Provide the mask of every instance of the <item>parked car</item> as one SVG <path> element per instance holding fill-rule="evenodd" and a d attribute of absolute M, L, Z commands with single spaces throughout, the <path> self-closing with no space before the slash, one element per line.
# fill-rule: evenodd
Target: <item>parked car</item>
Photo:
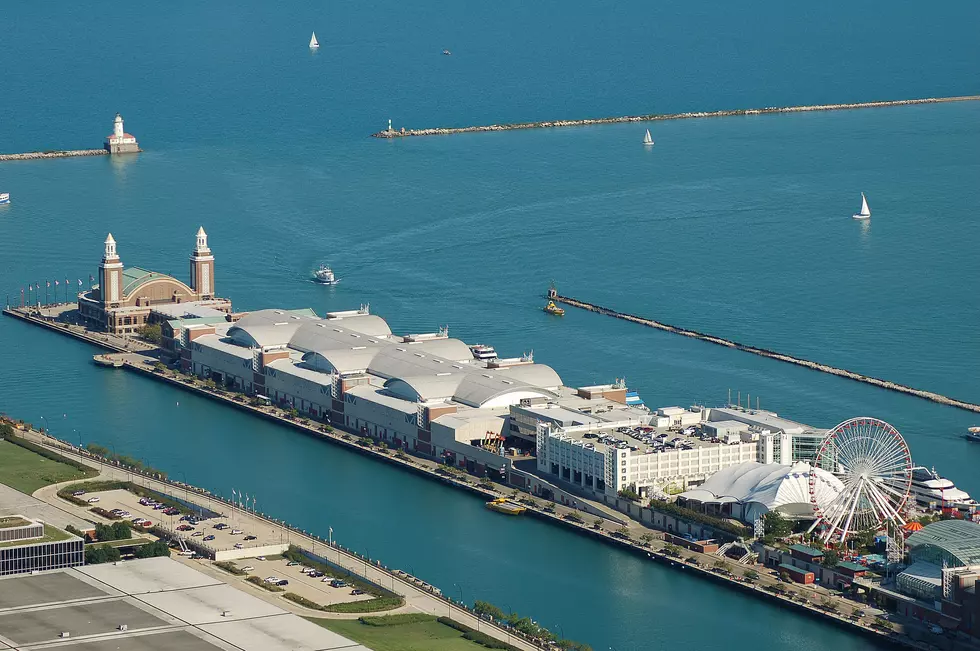
<path fill-rule="evenodd" d="M 288 580 L 284 579 L 282 579 L 276 582 L 277 587 L 278 586 L 284 586 L 288 585 Z"/>
<path fill-rule="evenodd" d="M 229 527 L 228 526 L 228 525 L 224 523 L 219 523 L 214 525 L 213 524 L 213 528 L 219 530 L 223 530 Z"/>
<path fill-rule="evenodd" d="M 162 510 L 166 509 L 166 505 L 157 503 L 159 504 L 157 504 L 153 505 L 153 509 L 156 510 Z"/>
<path fill-rule="evenodd" d="M 253 535 L 248 535 L 244 537 L 244 540 L 248 541 L 257 539 L 257 537 Z"/>
<path fill-rule="evenodd" d="M 77 490 L 72 493 L 73 496 L 78 497 L 79 497 L 85 494 L 85 491 L 83 490 Z"/>
<path fill-rule="evenodd" d="M 338 588 L 342 588 L 347 586 L 347 583 L 344 581 L 339 579 L 335 579 L 330 582 L 331 587 Z"/>
<path fill-rule="evenodd" d="M 269 576 L 264 579 L 264 582 L 269 583 L 274 583 L 280 580 L 279 577 L 273 576 Z"/>
<path fill-rule="evenodd" d="M 244 547 L 245 546 L 241 543 L 237 543 L 234 545 L 235 549 L 243 549 Z"/>
<path fill-rule="evenodd" d="M 362 589 L 358 589 L 353 589 L 350 594 L 353 595 L 362 595 L 366 593 Z"/>
<path fill-rule="evenodd" d="M 267 560 L 265 556 L 258 556 L 257 558 L 256 556 L 256 560 L 263 561 Z"/>
<path fill-rule="evenodd" d="M 239 529 L 234 529 L 231 531 L 231 535 L 239 535 L 245 532 Z"/>
<path fill-rule="evenodd" d="M 96 503 L 100 501 L 100 497 L 94 496 L 87 499 L 88 504 L 89 503 Z"/>
<path fill-rule="evenodd" d="M 179 551 L 178 554 L 180 556 L 185 556 L 189 557 L 195 555 L 195 552 L 194 552 L 190 550 Z"/>
<path fill-rule="evenodd" d="M 320 578 L 324 576 L 324 572 L 317 570 L 315 570 L 311 572 L 310 571 L 309 576 L 313 578 Z"/>
<path fill-rule="evenodd" d="M 188 524 L 178 525 L 177 530 L 182 531 L 188 531 L 193 530 L 196 528 Z"/>
<path fill-rule="evenodd" d="M 213 535 L 208 535 L 203 538 L 203 541 L 210 541 L 215 540 L 215 536 Z"/>
<path fill-rule="evenodd" d="M 193 537 L 203 536 L 204 535 L 202 531 L 196 531 L 192 534 L 192 538 Z"/>
<path fill-rule="evenodd" d="M 252 566 L 245 566 L 240 569 L 245 572 L 249 572 L 254 571 L 255 568 Z"/>
<path fill-rule="evenodd" d="M 294 566 L 299 565 L 299 563 L 295 561 L 290 561 L 286 563 L 287 567 L 291 567 Z"/>

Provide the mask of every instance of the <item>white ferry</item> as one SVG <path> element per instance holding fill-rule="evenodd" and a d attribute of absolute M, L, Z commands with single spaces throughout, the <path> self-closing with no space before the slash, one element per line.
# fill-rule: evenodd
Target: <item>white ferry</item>
<path fill-rule="evenodd" d="M 974 512 L 980 505 L 976 500 L 972 499 L 968 493 L 956 488 L 953 482 L 940 476 L 935 470 L 919 466 L 913 468 L 910 495 L 919 504 L 925 506 L 931 505 L 941 508 L 954 508 L 961 511 Z"/>
<path fill-rule="evenodd" d="M 334 285 L 340 282 L 340 279 L 336 278 L 332 270 L 328 266 L 322 265 L 314 272 L 314 282 L 326 285 Z"/>
<path fill-rule="evenodd" d="M 0 193 L 0 205 L 7 204 L 11 203 L 10 202 L 10 197 L 9 193 Z"/>
<path fill-rule="evenodd" d="M 478 360 L 490 360 L 498 358 L 495 350 L 492 346 L 480 344 L 469 346 L 474 358 Z"/>
<path fill-rule="evenodd" d="M 966 436 L 967 440 L 973 441 L 980 442 L 980 427 L 970 427 Z"/>

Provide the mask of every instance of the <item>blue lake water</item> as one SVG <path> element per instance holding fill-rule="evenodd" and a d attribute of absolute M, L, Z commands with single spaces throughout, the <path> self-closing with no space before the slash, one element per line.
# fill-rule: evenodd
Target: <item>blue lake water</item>
<path fill-rule="evenodd" d="M 515 355 L 530 349 L 572 385 L 625 378 L 651 404 L 722 403 L 732 388 L 789 417 L 825 427 L 858 414 L 883 417 L 904 432 L 917 462 L 935 466 L 964 489 L 980 494 L 979 450 L 961 438 L 979 419 L 968 413 L 571 309 L 562 321 L 541 313 L 542 295 L 552 278 L 565 294 L 980 403 L 976 242 L 980 201 L 980 103 L 654 123 L 655 148 L 641 146 L 642 124 L 381 141 L 366 137 L 387 125 L 419 127 L 978 93 L 980 60 L 974 33 L 980 6 L 954 1 L 937 13 L 914 3 L 837 2 L 801 9 L 766 0 L 749 3 L 497 3 L 293 2 L 285 6 L 247 1 L 133 6 L 116 22 L 114 9 L 53 2 L 5 6 L 0 151 L 98 147 L 118 110 L 146 150 L 138 156 L 0 164 L 0 191 L 12 192 L 14 204 L 0 208 L 0 291 L 16 302 L 28 282 L 94 275 L 107 230 L 114 233 L 123 262 L 184 276 L 195 230 L 204 223 L 217 259 L 216 286 L 242 310 L 274 306 L 343 309 L 367 302 L 400 333 L 450 326 L 451 334 Z M 341 541 L 454 591 L 502 604 L 600 648 L 759 646 L 776 649 L 865 648 L 864 641 L 533 521 L 500 518 L 470 498 L 132 375 L 96 369 L 82 344 L 0 319 L 0 410 L 38 422 L 43 415 L 57 434 L 106 444 L 225 494 L 233 487 L 258 495 L 260 508 L 322 533 L 331 525 Z M 344 281 L 333 289 L 305 280 L 319 262 L 330 262 Z M 866 192 L 875 216 L 866 226 L 849 219 Z M 323 47 L 315 55 L 305 46 L 314 28 Z"/>

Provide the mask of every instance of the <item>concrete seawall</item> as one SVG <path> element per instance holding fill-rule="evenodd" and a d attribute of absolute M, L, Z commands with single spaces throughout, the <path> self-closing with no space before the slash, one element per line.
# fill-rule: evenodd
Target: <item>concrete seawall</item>
<path fill-rule="evenodd" d="M 703 118 L 759 115 L 777 113 L 790 113 L 877 108 L 980 100 L 980 95 L 928 98 L 803 106 L 771 107 L 756 109 L 742 109 L 705 112 L 690 112 L 670 114 L 655 114 L 587 119 L 532 122 L 451 128 L 440 128 L 385 130 L 372 134 L 373 137 L 387 139 L 416 136 L 443 135 L 466 133 L 580 126 Z"/>
<path fill-rule="evenodd" d="M 14 154 L 0 154 L 0 162 L 23 160 L 35 160 L 55 158 L 63 158 L 93 156 L 109 155 L 108 151 L 104 149 L 89 149 L 87 150 L 45 151 L 43 152 L 33 152 Z"/>
<path fill-rule="evenodd" d="M 654 320 L 620 312 L 573 298 L 559 295 L 554 295 L 553 300 L 571 306 L 699 340 L 815 370 L 886 389 L 911 395 L 945 405 L 980 413 L 980 405 L 948 397 L 941 394 L 920 389 L 793 356 L 744 344 L 712 335 L 659 322 Z"/>

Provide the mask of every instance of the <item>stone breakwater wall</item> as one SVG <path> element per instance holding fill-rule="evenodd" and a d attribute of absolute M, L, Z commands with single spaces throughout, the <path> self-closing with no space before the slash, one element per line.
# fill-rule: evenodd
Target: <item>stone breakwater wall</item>
<path fill-rule="evenodd" d="M 54 158 L 63 158 L 106 155 L 110 152 L 104 149 L 91 149 L 87 150 L 48 151 L 40 152 L 33 152 L 14 154 L 0 154 L 0 162 L 22 160 L 34 160 Z"/>
<path fill-rule="evenodd" d="M 654 320 L 620 312 L 573 298 L 557 295 L 552 299 L 564 304 L 661 330 L 772 359 L 796 365 L 901 393 L 911 395 L 945 405 L 980 413 L 980 405 L 948 397 L 937 393 L 914 388 L 901 384 L 777 352 L 744 344 L 712 335 L 659 322 Z"/>
<path fill-rule="evenodd" d="M 526 129 L 580 126 L 702 118 L 758 115 L 776 113 L 790 113 L 875 108 L 980 100 L 980 95 L 930 98 L 803 106 L 775 107 L 752 109 L 725 110 L 706 112 L 690 112 L 670 114 L 657 114 L 574 120 L 547 121 L 451 128 L 443 128 L 384 130 L 371 135 L 377 138 L 395 138 L 415 136 L 444 135 L 464 133 L 502 131 Z"/>

